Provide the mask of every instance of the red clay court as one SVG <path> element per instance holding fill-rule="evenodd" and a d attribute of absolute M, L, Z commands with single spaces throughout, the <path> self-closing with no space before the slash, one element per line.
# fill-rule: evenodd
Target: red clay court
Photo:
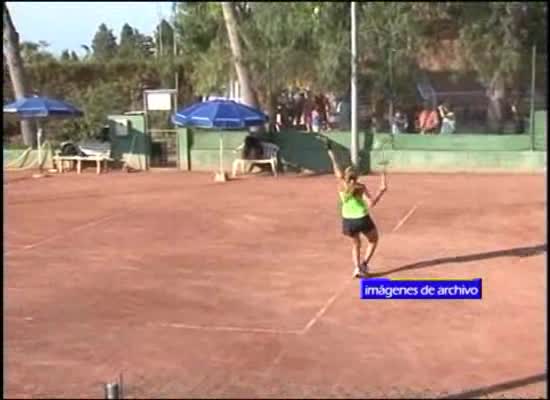
<path fill-rule="evenodd" d="M 212 173 L 112 173 L 97 176 L 89 172 L 33 180 L 26 174 L 6 174 L 4 180 L 5 397 L 103 398 L 103 383 L 115 381 L 122 371 L 126 398 L 391 397 L 546 397 L 546 292 L 545 177 L 541 175 L 450 175 L 389 174 L 389 191 L 372 213 L 381 233 L 381 241 L 372 263 L 375 271 L 392 278 L 483 278 L 483 301 L 360 301 L 360 280 L 352 280 L 350 245 L 341 234 L 335 179 L 331 176 L 254 176 L 223 184 L 213 182 Z M 379 183 L 377 175 L 364 178 L 375 189 Z"/>

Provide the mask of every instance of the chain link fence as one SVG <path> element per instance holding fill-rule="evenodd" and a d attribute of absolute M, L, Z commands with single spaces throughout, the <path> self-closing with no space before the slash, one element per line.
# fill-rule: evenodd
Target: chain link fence
<path fill-rule="evenodd" d="M 537 54 L 534 66 L 532 59 L 526 61 L 514 81 L 492 88 L 474 71 L 459 72 L 442 70 L 438 71 L 420 70 L 412 81 L 405 85 L 401 84 L 399 90 L 388 89 L 383 91 L 370 89 L 368 84 L 359 85 L 357 103 L 358 129 L 363 132 L 405 134 L 531 134 L 534 112 L 547 109 L 547 53 Z M 334 130 L 351 130 L 351 104 L 349 91 L 342 94 L 314 93 L 307 90 L 296 88 L 281 95 L 278 102 L 277 124 L 279 129 L 293 128 L 313 131 Z M 430 110 L 433 118 L 429 121 Z M 316 116 L 320 122 L 315 122 Z"/>

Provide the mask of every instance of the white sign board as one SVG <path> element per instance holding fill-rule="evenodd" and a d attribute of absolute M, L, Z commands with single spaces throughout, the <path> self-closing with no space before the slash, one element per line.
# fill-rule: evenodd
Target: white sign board
<path fill-rule="evenodd" d="M 157 93 L 151 92 L 147 94 L 147 109 L 152 111 L 161 110 L 165 110 L 170 111 L 172 108 L 171 103 L 172 103 L 171 99 L 172 95 L 169 93 Z"/>

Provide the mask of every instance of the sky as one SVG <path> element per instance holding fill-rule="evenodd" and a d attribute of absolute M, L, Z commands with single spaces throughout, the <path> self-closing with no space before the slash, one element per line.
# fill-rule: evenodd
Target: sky
<path fill-rule="evenodd" d="M 7 5 L 16 29 L 20 36 L 20 40 L 37 42 L 43 40 L 50 44 L 48 50 L 58 55 L 65 49 L 73 50 L 80 54 L 84 52 L 80 45 L 84 44 L 90 46 L 94 35 L 101 23 L 105 23 L 114 33 L 118 40 L 122 26 L 127 23 L 145 34 L 152 34 L 159 21 L 159 13 L 166 19 L 170 18 L 172 2 L 72 2 L 8 1 Z"/>

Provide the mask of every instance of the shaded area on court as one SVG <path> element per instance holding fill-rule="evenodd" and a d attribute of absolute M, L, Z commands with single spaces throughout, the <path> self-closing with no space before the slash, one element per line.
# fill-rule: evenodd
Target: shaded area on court
<path fill-rule="evenodd" d="M 526 377 L 492 385 L 486 387 L 478 388 L 447 396 L 445 397 L 441 397 L 441 399 L 454 399 L 477 398 L 494 394 L 500 392 L 541 382 L 547 381 L 547 373 L 542 373 L 540 374 L 534 375 Z"/>
<path fill-rule="evenodd" d="M 539 255 L 547 252 L 547 244 L 542 244 L 540 245 L 519 247 L 510 249 L 473 254 L 462 256 L 439 258 L 410 264 L 387 271 L 383 271 L 371 274 L 372 277 L 384 276 L 404 271 L 431 267 L 444 265 L 450 263 L 456 263 L 477 261 L 501 257 L 508 257 L 512 256 L 519 257 L 527 257 Z"/>

